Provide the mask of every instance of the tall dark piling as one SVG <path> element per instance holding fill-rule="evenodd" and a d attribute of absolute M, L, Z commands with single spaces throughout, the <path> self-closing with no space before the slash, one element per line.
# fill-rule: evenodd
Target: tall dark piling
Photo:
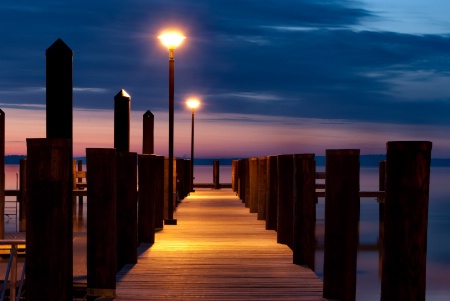
<path fill-rule="evenodd" d="M 20 191 L 19 200 L 20 204 L 19 211 L 19 231 L 21 232 L 25 232 L 26 230 L 26 218 L 27 196 L 27 186 L 26 181 L 27 169 L 26 165 L 27 161 L 26 159 L 20 159 L 20 163 L 19 167 L 20 171 L 19 178 Z"/>
<path fill-rule="evenodd" d="M 326 150 L 326 173 L 325 220 L 324 263 L 323 297 L 328 299 L 347 300 L 355 300 L 356 292 L 356 269 L 358 238 L 358 228 L 360 204 L 359 193 L 359 178 L 360 164 L 359 157 L 360 151 L 357 149 L 340 149 L 336 150 Z"/>
<path fill-rule="evenodd" d="M 213 163 L 213 179 L 214 189 L 220 189 L 220 164 L 218 160 L 214 160 Z"/>
<path fill-rule="evenodd" d="M 117 272 L 126 264 L 133 264 L 137 263 L 137 191 L 137 154 L 132 152 L 117 152 L 116 173 L 117 178 L 116 183 L 118 183 L 116 191 L 117 195 L 116 199 L 117 203 L 116 211 L 117 229 Z"/>
<path fill-rule="evenodd" d="M 267 171 L 267 183 L 266 190 L 267 188 L 266 197 L 266 230 L 277 230 L 278 205 L 278 171 L 277 156 L 268 156 L 266 165 Z"/>
<path fill-rule="evenodd" d="M 143 116 L 143 146 L 142 153 L 145 154 L 154 154 L 154 116 L 151 111 L 147 110 L 147 111 Z"/>
<path fill-rule="evenodd" d="M 27 251 L 26 256 L 26 288 L 27 300 L 44 300 L 49 301 L 72 300 L 73 249 L 72 234 L 72 183 L 71 168 L 72 164 L 71 151 L 71 142 L 66 139 L 47 139 L 27 139 L 27 181 L 26 232 Z"/>
<path fill-rule="evenodd" d="M 259 158 L 258 159 L 258 183 L 257 200 L 257 204 L 258 208 L 257 209 L 258 214 L 257 216 L 258 220 L 265 220 L 266 218 L 266 195 L 267 189 L 266 191 L 267 179 L 267 170 L 266 166 L 267 162 L 267 158 L 265 157 L 261 157 Z"/>
<path fill-rule="evenodd" d="M 72 111 L 73 105 L 73 52 L 61 39 L 57 39 L 46 51 L 46 138 L 58 138 L 69 139 L 71 144 L 71 158 L 72 156 L 73 124 L 73 115 Z"/>
<path fill-rule="evenodd" d="M 152 164 L 153 168 L 152 179 L 152 185 L 154 185 L 153 196 L 155 200 L 155 229 L 162 229 L 164 225 L 164 197 L 165 193 L 164 182 L 164 156 L 154 156 L 154 161 Z"/>
<path fill-rule="evenodd" d="M 249 188 L 250 186 L 249 192 L 250 192 L 248 200 L 249 205 L 250 213 L 257 213 L 258 209 L 258 203 L 257 199 L 258 195 L 258 159 L 256 158 L 250 158 L 249 161 Z"/>
<path fill-rule="evenodd" d="M 155 185 L 154 181 L 155 175 L 155 155 L 143 155 L 138 155 L 138 176 L 139 182 L 138 205 L 138 244 L 142 243 L 153 244 L 155 237 L 155 200 L 154 195 Z"/>
<path fill-rule="evenodd" d="M 99 297 L 108 298 L 115 297 L 117 265 L 117 235 L 116 212 L 116 199 L 117 195 L 116 184 L 116 149 L 86 148 L 87 170 L 87 197 L 89 205 L 87 212 L 87 290 L 88 300 L 93 300 Z"/>
<path fill-rule="evenodd" d="M 386 170 L 386 189 L 384 231 L 384 254 L 382 267 L 381 300 L 401 300 L 420 301 L 425 300 L 426 284 L 426 261 L 429 189 L 430 167 L 432 143 L 427 141 L 393 141 L 387 143 Z"/>
<path fill-rule="evenodd" d="M 293 172 L 293 160 L 294 156 L 292 154 L 288 155 L 277 155 L 278 160 L 277 164 L 278 170 L 278 201 L 277 234 L 277 242 L 279 243 L 288 245 L 292 250 L 293 246 Z"/>
<path fill-rule="evenodd" d="M 315 246 L 316 242 L 315 235 L 316 209 L 315 174 L 316 176 L 315 159 L 315 154 L 300 154 L 294 156 L 294 209 L 293 232 L 294 241 L 293 244 L 293 264 L 305 265 L 314 271 L 315 265 Z"/>
<path fill-rule="evenodd" d="M 130 116 L 131 98 L 127 92 L 123 89 L 115 95 L 114 100 L 114 148 L 119 152 L 129 152 L 130 136 Z"/>

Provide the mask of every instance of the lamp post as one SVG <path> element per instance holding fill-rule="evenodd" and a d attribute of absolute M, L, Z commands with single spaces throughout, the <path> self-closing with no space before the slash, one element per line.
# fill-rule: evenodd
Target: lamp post
<path fill-rule="evenodd" d="M 195 192 L 193 184 L 194 174 L 194 112 L 195 110 L 200 104 L 199 100 L 195 99 L 189 99 L 186 103 L 189 108 L 191 108 L 192 114 L 191 133 L 191 176 L 190 180 L 191 184 L 190 190 L 191 192 Z"/>
<path fill-rule="evenodd" d="M 168 179 L 168 218 L 163 222 L 167 225 L 177 225 L 177 220 L 173 218 L 173 151 L 174 129 L 174 51 L 177 46 L 181 44 L 185 37 L 177 33 L 173 32 L 168 32 L 163 34 L 158 37 L 164 45 L 168 48 L 169 52 L 169 146 Z"/>

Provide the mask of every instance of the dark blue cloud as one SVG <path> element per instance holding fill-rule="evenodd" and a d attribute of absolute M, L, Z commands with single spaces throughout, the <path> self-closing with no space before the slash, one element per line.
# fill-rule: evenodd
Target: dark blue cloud
<path fill-rule="evenodd" d="M 13 1 L 6 1 L 0 8 L 0 59 L 0 102 L 45 104 L 45 93 L 30 93 L 30 87 L 45 87 L 45 50 L 58 38 L 62 38 L 74 52 L 74 86 L 81 89 L 74 91 L 74 105 L 78 107 L 112 109 L 114 95 L 123 87 L 132 97 L 132 109 L 142 111 L 167 109 L 168 75 L 167 52 L 155 37 L 168 25 L 182 29 L 188 39 L 175 53 L 177 110 L 182 108 L 185 96 L 196 94 L 203 98 L 208 111 L 320 118 L 332 118 L 381 122 L 434 123 L 448 123 L 445 112 L 449 110 L 450 91 L 436 94 L 411 93 L 415 88 L 438 89 L 450 66 L 450 45 L 448 36 L 403 34 L 392 32 L 360 31 L 356 29 L 363 21 L 377 16 L 354 1 L 300 1 L 288 0 L 266 1 L 238 0 L 183 1 L 179 0 L 127 1 L 79 1 L 68 3 L 57 1 L 22 1 L 20 5 Z"/>

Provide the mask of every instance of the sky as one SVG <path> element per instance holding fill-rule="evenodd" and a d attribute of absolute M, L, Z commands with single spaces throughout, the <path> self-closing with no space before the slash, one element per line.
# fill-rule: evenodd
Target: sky
<path fill-rule="evenodd" d="M 26 154 L 26 138 L 45 137 L 45 51 L 60 37 L 74 53 L 73 62 L 74 156 L 83 156 L 87 147 L 113 148 L 113 119 L 114 97 L 122 88 L 131 96 L 131 151 L 140 153 L 142 149 L 142 116 L 148 109 L 155 115 L 155 154 L 168 155 L 168 52 L 157 38 L 165 29 L 176 29 L 187 38 L 175 51 L 175 132 L 174 155 L 190 158 L 191 112 L 184 104 L 189 97 L 199 97 L 201 105 L 195 112 L 195 157 L 221 158 L 226 157 L 240 158 L 295 153 L 325 154 L 326 149 L 360 148 L 362 154 L 385 154 L 386 142 L 397 140 L 421 140 L 433 142 L 432 157 L 450 158 L 450 7 L 447 0 L 208 0 L 201 1 L 169 0 L 30 1 L 1 0 L 0 6 L 0 106 L 6 117 L 6 154 Z"/>

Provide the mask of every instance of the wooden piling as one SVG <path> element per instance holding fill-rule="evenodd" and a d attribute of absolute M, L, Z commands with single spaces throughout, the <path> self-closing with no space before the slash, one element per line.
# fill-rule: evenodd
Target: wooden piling
<path fill-rule="evenodd" d="M 356 269 L 358 238 L 358 228 L 360 204 L 359 195 L 359 179 L 360 163 L 359 159 L 360 151 L 356 149 L 340 149 L 336 150 L 326 150 L 326 171 L 325 220 L 324 263 L 323 297 L 327 299 L 348 300 L 355 300 L 356 292 Z"/>
<path fill-rule="evenodd" d="M 61 39 L 57 39 L 46 51 L 46 138 L 58 138 L 69 139 L 71 142 L 71 153 L 72 155 L 73 125 L 73 114 L 72 110 L 73 106 L 73 52 Z"/>
<path fill-rule="evenodd" d="M 138 244 L 142 243 L 153 244 L 155 240 L 155 200 L 154 196 L 155 184 L 154 180 L 155 176 L 155 156 L 153 155 L 142 154 L 138 156 L 138 165 L 139 163 L 138 172 L 139 185 L 138 202 Z"/>
<path fill-rule="evenodd" d="M 143 146 L 142 153 L 145 154 L 154 154 L 154 116 L 151 111 L 147 110 L 147 111 L 143 116 Z"/>
<path fill-rule="evenodd" d="M 105 298 L 115 298 L 117 263 L 117 235 L 116 212 L 116 199 L 117 195 L 116 184 L 116 149 L 86 148 L 87 170 L 87 197 L 89 204 L 89 208 L 87 212 L 87 292 L 88 300 L 93 300 L 100 297 Z"/>
<path fill-rule="evenodd" d="M 66 139 L 47 139 L 27 139 L 27 177 L 26 236 L 27 251 L 26 256 L 26 288 L 27 300 L 31 301 L 36 300 L 56 301 L 65 300 L 72 300 L 73 249 L 72 220 L 72 183 L 71 168 L 72 164 L 71 151 L 71 142 Z"/>
<path fill-rule="evenodd" d="M 258 212 L 257 219 L 260 220 L 265 220 L 266 214 L 266 193 L 267 177 L 266 175 L 267 171 L 266 164 L 267 160 L 266 157 L 261 157 L 259 158 L 258 159 L 258 180 L 257 203 L 257 214 Z"/>
<path fill-rule="evenodd" d="M 4 223 L 5 209 L 5 113 L 0 108 L 0 239 L 4 239 L 5 235 Z"/>
<path fill-rule="evenodd" d="M 130 138 L 130 118 L 131 96 L 123 89 L 115 95 L 114 100 L 114 148 L 119 152 L 129 152 Z"/>
<path fill-rule="evenodd" d="M 78 160 L 77 163 L 77 170 L 78 172 L 82 172 L 83 168 L 83 164 L 82 160 Z M 83 197 L 81 194 L 78 198 L 78 203 L 79 205 L 83 205 Z M 83 181 L 81 177 L 77 179 L 78 181 L 78 183 L 82 183 L 82 181 Z"/>
<path fill-rule="evenodd" d="M 240 159 L 238 162 L 238 195 L 243 204 L 244 202 L 245 204 L 245 185 L 246 187 L 245 178 L 246 180 L 245 171 L 245 159 Z"/>
<path fill-rule="evenodd" d="M 316 210 L 315 175 L 316 175 L 315 158 L 315 154 L 299 154 L 294 156 L 294 206 L 293 235 L 294 239 L 293 244 L 293 263 L 306 266 L 313 270 L 315 267 L 315 247 L 316 243 L 315 234 Z"/>
<path fill-rule="evenodd" d="M 27 175 L 27 169 L 26 165 L 27 161 L 26 159 L 20 159 L 20 163 L 19 167 L 20 171 L 19 178 L 20 191 L 19 198 L 20 205 L 19 208 L 19 231 L 21 232 L 25 232 L 26 230 L 26 218 L 27 196 L 27 181 L 26 183 Z"/>
<path fill-rule="evenodd" d="M 250 158 L 249 161 L 249 180 L 250 178 L 249 187 L 249 193 L 250 191 L 248 202 L 249 200 L 249 205 L 250 213 L 257 213 L 258 209 L 258 203 L 257 199 L 258 195 L 258 159 L 256 158 Z"/>
<path fill-rule="evenodd" d="M 164 156 L 155 155 L 153 161 L 154 159 L 153 165 L 153 169 L 154 174 L 152 174 L 153 179 L 151 184 L 154 185 L 154 189 L 155 209 L 155 229 L 163 229 L 164 225 L 164 197 L 166 189 L 164 187 Z"/>
<path fill-rule="evenodd" d="M 386 170 L 386 189 L 384 231 L 384 253 L 382 271 L 381 294 L 381 300 L 399 300 L 420 301 L 425 300 L 426 284 L 426 258 L 429 191 L 430 167 L 432 143 L 427 141 L 392 141 L 387 143 Z"/>
<path fill-rule="evenodd" d="M 266 204 L 266 230 L 277 230 L 278 205 L 278 177 L 277 156 L 267 156 L 267 162 L 266 166 L 267 170 L 267 183 Z"/>
<path fill-rule="evenodd" d="M 277 213 L 278 211 L 277 224 L 277 242 L 279 243 L 288 245 L 292 250 L 293 246 L 293 172 L 293 154 L 277 155 L 278 179 L 278 206 Z"/>
<path fill-rule="evenodd" d="M 117 195 L 116 199 L 117 203 L 116 209 L 117 231 L 117 271 L 121 270 L 125 264 L 133 264 L 137 263 L 137 213 L 137 153 L 131 152 L 117 152 L 116 173 L 117 178 L 116 183 L 118 183 L 116 191 Z"/>
<path fill-rule="evenodd" d="M 214 160 L 213 163 L 213 177 L 214 189 L 220 189 L 220 165 L 218 160 Z"/>

